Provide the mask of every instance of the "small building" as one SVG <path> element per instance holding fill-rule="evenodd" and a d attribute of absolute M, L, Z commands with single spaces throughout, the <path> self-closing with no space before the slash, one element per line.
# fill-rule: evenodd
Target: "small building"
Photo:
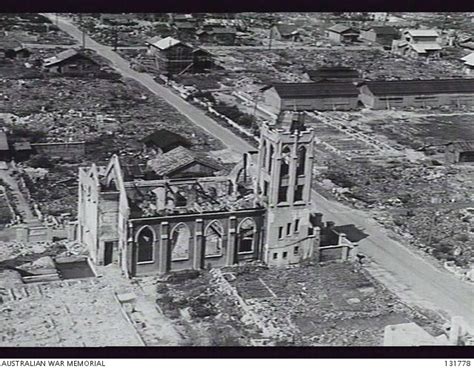
<path fill-rule="evenodd" d="M 464 62 L 464 72 L 467 74 L 474 74 L 474 52 L 460 59 Z"/>
<path fill-rule="evenodd" d="M 273 38 L 280 41 L 301 41 L 301 35 L 299 29 L 296 25 L 284 24 L 275 24 L 272 28 L 271 30 Z"/>
<path fill-rule="evenodd" d="M 186 139 L 180 135 L 165 129 L 161 129 L 155 131 L 142 139 L 143 144 L 147 147 L 154 150 L 159 153 L 165 153 L 176 148 L 180 146 L 188 148 L 193 145 Z"/>
<path fill-rule="evenodd" d="M 350 82 L 315 82 L 313 83 L 276 83 L 264 89 L 264 97 L 266 105 L 270 106 L 272 111 L 277 114 L 286 110 L 307 111 L 322 110 L 320 111 L 331 110 L 352 110 L 357 108 L 358 102 L 358 90 L 354 84 Z"/>
<path fill-rule="evenodd" d="M 474 141 L 461 141 L 457 142 L 451 142 L 446 145 L 445 154 L 445 158 L 446 162 L 450 164 L 463 163 L 474 163 Z"/>
<path fill-rule="evenodd" d="M 204 51 L 196 52 L 201 49 L 195 49 L 190 45 L 172 37 L 160 38 L 162 37 L 154 37 L 146 41 L 149 54 L 154 56 L 156 67 L 160 72 L 165 73 L 178 74 L 190 70 L 196 72 L 202 71 L 207 64 L 208 66 L 211 59 L 211 55 Z"/>
<path fill-rule="evenodd" d="M 196 31 L 196 24 L 185 21 L 178 21 L 180 22 L 175 22 L 172 26 L 172 27 L 176 32 L 178 37 L 181 38 L 189 38 L 193 37 Z"/>
<path fill-rule="evenodd" d="M 206 28 L 199 30 L 196 34 L 199 41 L 203 43 L 214 43 L 224 45 L 235 45 L 236 33 L 237 33 L 235 29 L 231 27 L 206 27 Z"/>
<path fill-rule="evenodd" d="M 359 32 L 353 29 L 352 27 L 340 24 L 337 24 L 326 30 L 326 36 L 331 40 L 338 43 L 351 43 L 357 41 L 359 36 Z"/>
<path fill-rule="evenodd" d="M 312 81 L 317 82 L 327 81 L 342 82 L 358 82 L 360 79 L 360 73 L 356 70 L 352 68 L 348 67 L 340 66 L 325 66 L 327 67 L 322 67 L 315 70 L 306 70 L 306 74 Z"/>
<path fill-rule="evenodd" d="M 396 28 L 389 26 L 374 26 L 361 30 L 360 39 L 381 44 L 385 46 L 391 46 L 393 41 L 393 40 L 397 39 L 401 36 L 399 32 Z"/>
<path fill-rule="evenodd" d="M 0 161 L 9 161 L 11 158 L 10 149 L 7 138 L 7 135 L 5 131 L 0 130 Z"/>
<path fill-rule="evenodd" d="M 13 59 L 17 57 L 24 58 L 28 57 L 31 54 L 29 50 L 23 46 L 23 44 L 16 40 L 2 40 L 0 43 L 0 58 L 8 58 Z"/>
<path fill-rule="evenodd" d="M 440 57 L 441 53 L 442 47 L 439 43 L 439 34 L 434 30 L 420 30 L 410 29 L 403 32 L 401 40 L 394 40 L 392 44 L 392 51 L 404 55 L 415 57 Z"/>
<path fill-rule="evenodd" d="M 96 72 L 100 70 L 100 66 L 93 60 L 88 56 L 81 52 L 75 49 L 68 49 L 52 57 L 48 58 L 43 61 L 43 68 L 51 73 L 65 74 L 70 73 L 85 73 Z"/>
<path fill-rule="evenodd" d="M 464 105 L 474 107 L 474 79 L 437 79 L 435 80 L 412 80 L 390 81 L 368 81 L 363 84 L 360 89 L 360 100 L 368 107 L 374 109 L 407 108 L 411 107 L 416 108 L 447 106 L 457 106 Z"/>
<path fill-rule="evenodd" d="M 164 154 L 159 155 L 154 159 L 148 160 L 146 171 L 147 172 L 146 176 L 148 179 L 181 178 L 194 178 L 212 176 L 223 168 L 220 165 L 207 157 L 191 151 L 181 146 L 179 146 Z"/>
<path fill-rule="evenodd" d="M 14 143 L 13 142 L 13 146 L 14 156 L 16 161 L 23 161 L 28 159 L 32 153 L 32 148 L 30 142 L 26 141 L 19 141 Z"/>
<path fill-rule="evenodd" d="M 469 42 L 464 42 L 459 44 L 459 46 L 465 49 L 472 50 L 474 50 L 474 42 L 472 41 L 467 41 Z"/>

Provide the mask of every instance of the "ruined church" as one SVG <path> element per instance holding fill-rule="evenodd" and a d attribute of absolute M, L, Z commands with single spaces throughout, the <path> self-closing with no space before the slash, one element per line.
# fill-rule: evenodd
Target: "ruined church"
<path fill-rule="evenodd" d="M 331 222 L 323 224 L 321 214 L 312 213 L 311 183 L 312 179 L 314 130 L 305 126 L 304 114 L 294 114 L 287 119 L 261 126 L 259 151 L 244 153 L 242 160 L 227 175 L 221 176 L 212 171 L 213 166 L 200 159 L 184 161 L 176 168 L 170 169 L 169 157 L 186 157 L 187 149 L 178 147 L 153 159 L 162 176 L 153 179 L 127 173 L 116 154 L 112 157 L 107 167 L 92 166 L 79 169 L 79 186 L 77 238 L 88 250 L 92 261 L 98 265 L 117 264 L 127 277 L 168 273 L 191 270 L 200 270 L 233 265 L 258 260 L 270 266 L 286 266 L 308 260 L 322 261 L 348 258 L 354 247 L 342 233 L 338 233 Z"/>

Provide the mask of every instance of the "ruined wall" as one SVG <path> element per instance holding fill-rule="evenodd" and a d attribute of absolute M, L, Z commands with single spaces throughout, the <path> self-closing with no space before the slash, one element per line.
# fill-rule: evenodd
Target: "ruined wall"
<path fill-rule="evenodd" d="M 164 217 L 135 219 L 131 220 L 134 244 L 129 246 L 135 254 L 139 251 L 137 243 L 139 232 L 146 227 L 152 229 L 154 235 L 153 252 L 153 262 L 136 263 L 131 269 L 135 270 L 135 275 L 156 274 L 162 274 L 174 271 L 207 269 L 229 265 L 248 260 L 254 260 L 259 258 L 261 253 L 262 236 L 264 209 L 253 209 L 233 212 L 190 214 Z M 240 223 L 247 218 L 252 219 L 257 227 L 254 236 L 254 248 L 252 252 L 238 253 L 237 231 Z M 173 235 L 177 227 L 185 226 L 189 230 L 188 253 L 187 257 L 181 258 L 173 258 Z M 222 236 L 221 251 L 213 255 L 206 255 L 206 248 L 210 246 L 206 244 L 206 235 L 211 224 L 215 224 L 216 220 L 220 222 L 223 231 Z"/>
<path fill-rule="evenodd" d="M 85 155 L 85 142 L 71 142 L 69 143 L 37 143 L 31 144 L 32 149 L 37 153 L 47 155 L 52 157 L 72 159 L 79 158 Z"/>
<path fill-rule="evenodd" d="M 96 173 L 92 168 L 88 170 L 80 168 L 79 173 L 79 186 L 78 215 L 78 241 L 85 245 L 89 253 L 91 258 L 95 263 L 99 263 L 100 257 L 98 250 L 98 237 L 99 221 L 98 217 L 99 209 L 99 191 Z"/>

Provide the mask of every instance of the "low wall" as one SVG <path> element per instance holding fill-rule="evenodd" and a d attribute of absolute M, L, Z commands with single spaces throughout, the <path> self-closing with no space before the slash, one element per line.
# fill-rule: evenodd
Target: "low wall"
<path fill-rule="evenodd" d="M 31 144 L 32 149 L 37 153 L 47 155 L 53 157 L 72 159 L 84 156 L 85 154 L 85 148 L 86 146 L 84 141 L 79 142 L 59 143 L 37 143 Z"/>

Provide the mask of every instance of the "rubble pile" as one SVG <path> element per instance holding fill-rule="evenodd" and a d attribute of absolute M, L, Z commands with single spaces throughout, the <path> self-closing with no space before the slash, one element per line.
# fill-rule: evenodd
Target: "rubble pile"
<path fill-rule="evenodd" d="M 370 280 L 363 272 L 355 273 L 350 264 L 331 264 L 317 268 L 313 265 L 296 268 L 283 269 L 250 268 L 234 273 L 236 279 L 230 282 L 239 292 L 248 304 L 258 311 L 262 318 L 271 321 L 278 326 L 294 330 L 290 336 L 294 339 L 278 344 L 313 345 L 381 345 L 385 325 L 397 322 L 406 322 L 419 316 L 397 300 L 395 296 Z"/>
<path fill-rule="evenodd" d="M 26 243 L 14 241 L 12 242 L 4 242 L 0 241 L 0 269 L 2 269 L 6 266 L 17 267 L 23 264 L 33 262 L 40 258 L 47 256 L 57 256 L 66 251 L 67 250 L 66 241 L 48 242 L 30 242 Z"/>
<path fill-rule="evenodd" d="M 242 319 L 244 315 L 234 301 L 230 299 L 211 283 L 211 274 L 203 274 L 197 278 L 171 283 L 160 282 L 157 286 L 157 305 L 162 309 L 166 316 L 173 320 L 173 323 L 184 327 L 185 333 L 191 344 L 196 345 L 228 346 L 233 345 L 249 345 L 250 339 L 260 337 L 256 328 L 251 326 L 246 326 Z"/>
<path fill-rule="evenodd" d="M 472 177 L 470 185 L 463 177 L 463 168 L 452 167 L 448 170 L 442 166 L 398 162 L 386 163 L 382 165 L 348 162 L 341 159 L 330 160 L 327 170 L 322 172 L 315 181 L 320 186 L 328 188 L 328 182 L 333 184 L 333 195 L 340 200 L 358 208 L 372 209 L 377 212 L 376 220 L 392 230 L 409 243 L 441 260 L 454 260 L 460 266 L 468 266 L 472 262 L 473 240 L 469 232 L 469 223 L 459 214 L 474 201 L 472 193 Z"/>
<path fill-rule="evenodd" d="M 7 31 L 7 36 L 16 39 L 21 42 L 37 43 L 44 44 L 59 44 L 70 45 L 76 43 L 69 35 L 62 31 L 47 18 L 37 13 L 22 13 L 12 14 L 4 13 L 0 15 L 0 28 L 5 31 Z"/>

